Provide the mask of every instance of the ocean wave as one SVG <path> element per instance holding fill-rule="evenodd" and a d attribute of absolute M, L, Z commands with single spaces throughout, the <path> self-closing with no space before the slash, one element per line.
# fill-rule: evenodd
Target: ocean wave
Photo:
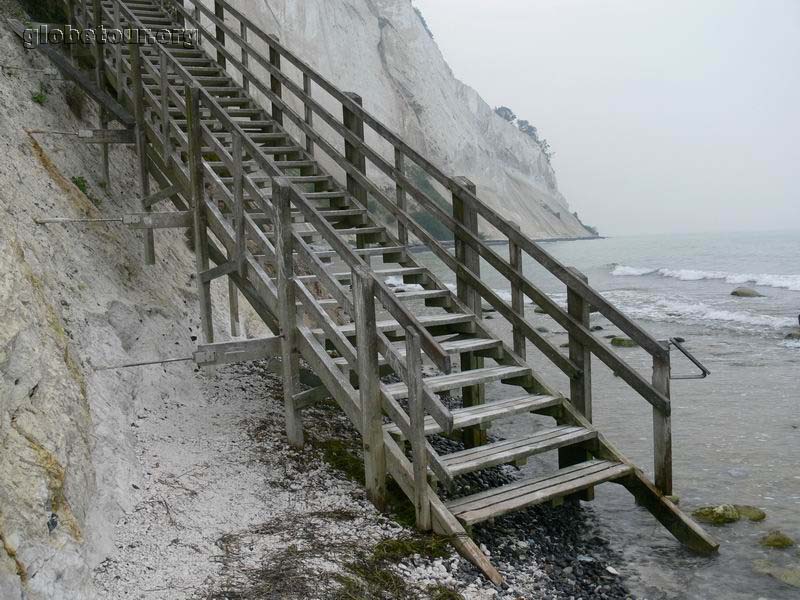
<path fill-rule="evenodd" d="M 800 340 L 784 340 L 781 345 L 787 348 L 796 349 L 800 349 Z"/>
<path fill-rule="evenodd" d="M 797 317 L 784 317 L 744 311 L 734 311 L 700 302 L 683 299 L 663 298 L 626 291 L 615 291 L 605 294 L 608 298 L 618 304 L 619 308 L 633 318 L 651 320 L 673 322 L 693 322 L 728 327 L 739 330 L 767 330 L 779 331 L 795 326 Z"/>
<path fill-rule="evenodd" d="M 641 268 L 617 264 L 612 268 L 611 275 L 616 276 L 644 276 L 654 274 L 683 281 L 714 280 L 721 280 L 734 285 L 747 283 L 759 286 L 786 289 L 793 291 L 800 291 L 800 275 L 755 274 L 751 273 L 734 273 L 719 271 L 709 271 L 689 269 Z"/>

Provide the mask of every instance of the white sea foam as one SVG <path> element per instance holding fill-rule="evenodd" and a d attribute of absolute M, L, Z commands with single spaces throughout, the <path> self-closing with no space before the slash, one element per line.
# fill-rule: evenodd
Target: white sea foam
<path fill-rule="evenodd" d="M 776 331 L 784 330 L 796 324 L 796 317 L 785 317 L 745 311 L 736 311 L 682 298 L 663 298 L 630 291 L 613 291 L 606 294 L 608 298 L 616 303 L 622 311 L 634 318 L 672 322 L 692 322 L 715 326 L 729 327 L 740 330 L 761 330 L 766 329 Z"/>
<path fill-rule="evenodd" d="M 684 281 L 713 280 L 721 280 L 733 285 L 749 283 L 754 285 L 800 291 L 800 275 L 789 275 L 741 273 L 733 273 L 721 271 L 709 271 L 689 269 L 671 269 L 663 268 L 657 269 L 633 267 L 624 265 L 615 265 L 611 272 L 612 276 L 644 276 L 654 274 L 664 277 L 672 278 Z"/>
<path fill-rule="evenodd" d="M 796 349 L 800 349 L 800 340 L 784 340 L 782 343 L 783 346 L 787 348 Z"/>

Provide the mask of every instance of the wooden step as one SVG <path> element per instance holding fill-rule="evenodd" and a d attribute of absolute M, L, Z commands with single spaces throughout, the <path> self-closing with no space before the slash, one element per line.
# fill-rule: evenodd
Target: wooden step
<path fill-rule="evenodd" d="M 402 253 L 406 251 L 406 246 L 376 246 L 378 247 L 356 249 L 352 249 L 352 252 L 360 256 L 377 256 Z M 320 250 L 313 253 L 320 258 L 333 258 L 338 256 L 338 252 L 333 250 Z"/>
<path fill-rule="evenodd" d="M 461 523 L 468 526 L 551 500 L 563 497 L 604 482 L 618 479 L 632 473 L 634 469 L 628 464 L 603 460 L 593 460 L 565 468 L 547 476 L 524 480 L 447 502 L 446 506 Z"/>
<path fill-rule="evenodd" d="M 540 430 L 529 436 L 497 442 L 448 454 L 439 458 L 453 477 L 475 471 L 521 460 L 530 456 L 566 446 L 582 443 L 596 438 L 598 432 L 581 427 L 565 425 Z"/>
<path fill-rule="evenodd" d="M 399 286 L 393 288 L 396 298 L 403 301 L 410 300 L 441 298 L 451 297 L 451 291 L 446 289 L 445 290 L 435 289 L 431 290 L 423 289 L 422 290 L 414 289 L 409 290 Z"/>
<path fill-rule="evenodd" d="M 524 366 L 496 366 L 424 378 L 424 382 L 431 392 L 437 393 L 497 381 L 501 381 L 529 375 L 531 371 L 530 367 Z M 387 391 L 395 399 L 407 398 L 408 389 L 404 382 L 387 385 Z"/>
<path fill-rule="evenodd" d="M 563 398 L 546 395 L 529 395 L 491 402 L 485 404 L 451 410 L 454 420 L 454 429 L 461 429 L 486 423 L 505 417 L 528 412 L 536 412 L 560 405 Z M 425 436 L 442 433 L 442 428 L 430 415 L 425 418 Z M 394 436 L 403 437 L 399 427 L 393 424 L 385 425 L 383 429 Z"/>
<path fill-rule="evenodd" d="M 421 315 L 416 318 L 426 328 L 438 326 L 468 323 L 473 321 L 475 315 L 469 314 L 445 313 L 447 314 L 429 315 Z M 385 332 L 400 330 L 402 327 L 396 320 L 383 320 L 377 322 L 376 326 L 380 331 Z M 355 336 L 355 323 L 350 323 L 339 327 L 340 332 L 347 337 L 351 337 Z M 323 330 L 315 330 L 315 334 L 321 334 Z"/>
<path fill-rule="evenodd" d="M 450 354 L 459 354 L 465 352 L 475 352 L 487 350 L 501 346 L 502 341 L 488 338 L 472 338 L 470 339 L 440 342 L 444 351 Z M 394 345 L 395 350 L 399 356 L 405 356 L 406 352 L 405 343 Z M 345 358 L 337 358 L 332 361 L 339 366 L 347 365 Z M 385 360 L 381 358 L 380 365 L 385 364 Z M 431 419 L 431 422 L 436 424 L 436 422 Z"/>

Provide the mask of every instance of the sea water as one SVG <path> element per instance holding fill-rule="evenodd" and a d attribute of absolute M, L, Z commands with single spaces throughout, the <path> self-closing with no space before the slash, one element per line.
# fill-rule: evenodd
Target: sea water
<path fill-rule="evenodd" d="M 698 558 L 680 546 L 620 485 L 598 486 L 594 506 L 604 534 L 623 555 L 621 566 L 638 598 L 742 599 L 800 599 L 800 590 L 779 580 L 794 568 L 800 574 L 800 549 L 777 550 L 762 548 L 757 541 L 771 529 L 780 529 L 800 543 L 800 342 L 785 337 L 797 329 L 800 310 L 800 232 L 776 232 L 642 236 L 542 244 L 565 265 L 577 267 L 604 296 L 658 339 L 685 337 L 687 347 L 713 372 L 706 380 L 672 380 L 674 489 L 684 510 L 720 503 L 756 505 L 766 511 L 767 519 L 759 524 L 743 521 L 721 527 L 705 526 L 721 545 L 718 556 Z M 648 473 L 652 473 L 652 408 L 595 358 L 593 364 L 594 422 L 616 447 Z M 525 260 L 525 274 L 559 304 L 566 304 L 565 287 L 532 261 Z M 568 393 L 568 381 L 529 344 L 528 351 L 532 364 L 552 386 Z M 540 425 L 535 418 L 517 417 L 496 424 L 491 433 L 505 437 L 524 435 Z M 535 313 L 529 304 L 527 316 L 558 347 L 568 338 L 550 318 Z M 649 380 L 652 362 L 646 352 L 635 348 L 616 351 Z M 484 262 L 481 277 L 503 297 L 509 298 L 508 284 Z M 697 370 L 673 348 L 673 375 L 693 374 Z M 591 325 L 599 325 L 598 338 L 620 332 L 604 318 L 593 313 Z M 422 257 L 446 283 L 453 285 L 453 276 L 429 254 Z M 752 287 L 764 296 L 744 299 L 730 294 L 738 286 Z M 507 323 L 496 316 L 486 322 L 507 340 L 510 336 Z M 553 468 L 552 459 L 536 459 L 526 469 Z M 487 395 L 499 394 L 499 386 L 489 386 Z M 494 248 L 500 254 L 508 256 L 502 245 Z"/>

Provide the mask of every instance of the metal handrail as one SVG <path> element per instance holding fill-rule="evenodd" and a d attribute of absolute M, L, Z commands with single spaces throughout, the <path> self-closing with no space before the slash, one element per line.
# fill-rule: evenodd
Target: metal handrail
<path fill-rule="evenodd" d="M 704 366 L 691 352 L 682 345 L 682 339 L 673 337 L 669 339 L 670 345 L 674 346 L 700 370 L 700 374 L 688 375 L 670 375 L 670 379 L 677 380 L 704 379 L 712 372 Z"/>

